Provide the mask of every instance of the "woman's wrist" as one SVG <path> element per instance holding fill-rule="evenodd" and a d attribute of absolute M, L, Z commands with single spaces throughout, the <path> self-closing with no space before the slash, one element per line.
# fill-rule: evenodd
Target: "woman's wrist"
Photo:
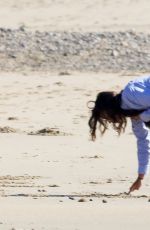
<path fill-rule="evenodd" d="M 144 174 L 139 174 L 138 177 L 139 180 L 143 180 L 144 178 Z"/>

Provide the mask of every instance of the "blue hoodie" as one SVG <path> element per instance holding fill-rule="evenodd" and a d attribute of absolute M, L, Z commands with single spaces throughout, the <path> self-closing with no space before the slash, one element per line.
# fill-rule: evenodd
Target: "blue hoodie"
<path fill-rule="evenodd" d="M 144 109 L 145 111 L 140 114 L 140 118 L 139 120 L 131 119 L 132 125 L 132 129 L 137 139 L 138 155 L 138 173 L 141 174 L 146 174 L 148 171 L 150 167 L 150 128 L 147 127 L 144 122 L 150 121 L 150 76 L 142 76 L 130 81 L 125 87 L 122 92 L 121 105 L 122 109 L 135 109 L 140 110 Z"/>

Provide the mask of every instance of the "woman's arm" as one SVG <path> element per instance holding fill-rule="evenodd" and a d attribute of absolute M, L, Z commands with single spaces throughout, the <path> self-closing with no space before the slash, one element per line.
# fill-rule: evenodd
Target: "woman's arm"
<path fill-rule="evenodd" d="M 146 110 L 139 115 L 140 119 L 145 122 L 146 122 L 150 121 L 150 109 L 148 109 Z"/>
<path fill-rule="evenodd" d="M 133 132 L 135 135 L 137 139 L 138 160 L 138 177 L 136 181 L 133 184 L 130 189 L 130 192 L 134 191 L 139 189 L 141 185 L 141 181 L 144 177 L 144 175 L 148 172 L 150 164 L 150 129 L 146 127 L 145 123 L 140 119 L 133 119 L 135 118 L 131 119 L 132 123 L 132 128 Z"/>

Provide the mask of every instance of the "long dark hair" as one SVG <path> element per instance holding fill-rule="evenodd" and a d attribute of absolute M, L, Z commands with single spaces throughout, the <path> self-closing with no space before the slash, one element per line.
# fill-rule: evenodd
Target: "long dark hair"
<path fill-rule="evenodd" d="M 103 135 L 108 128 L 108 124 L 111 123 L 113 128 L 119 135 L 123 132 L 124 132 L 127 124 L 127 117 L 130 117 L 139 115 L 143 110 L 125 110 L 121 108 L 121 92 L 117 94 L 115 92 L 111 91 L 103 91 L 105 92 L 100 92 L 97 96 L 96 101 L 94 101 L 94 106 L 91 110 L 91 116 L 89 120 L 90 133 L 93 141 L 96 137 L 97 122 L 98 124 L 99 122 L 99 129 L 102 135 Z"/>

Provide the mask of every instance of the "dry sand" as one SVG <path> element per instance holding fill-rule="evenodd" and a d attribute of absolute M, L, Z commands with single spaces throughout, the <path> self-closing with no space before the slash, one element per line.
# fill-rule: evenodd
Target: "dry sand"
<path fill-rule="evenodd" d="M 0 134 L 1 143 L 0 166 L 1 171 L 0 176 L 0 199 L 1 203 L 0 220 L 2 230 L 11 229 L 21 230 L 22 229 L 28 230 L 57 229 L 70 230 L 84 229 L 88 230 L 92 229 L 132 229 L 134 226 L 137 229 L 149 229 L 150 220 L 148 215 L 150 208 L 148 200 L 149 196 L 150 182 L 148 176 L 144 181 L 142 189 L 129 196 L 125 194 L 137 175 L 136 141 L 131 132 L 130 123 L 125 133 L 120 138 L 111 130 L 101 139 L 98 134 L 98 140 L 94 143 L 89 140 L 87 123 L 88 119 L 88 110 L 86 106 L 87 101 L 94 98 L 99 90 L 111 89 L 119 91 L 133 76 L 126 76 L 106 74 L 88 75 L 90 74 L 75 74 L 67 76 L 61 76 L 46 74 L 39 75 L 39 73 L 30 75 L 9 74 L 3 73 L 0 77 L 1 93 L 0 130 L 7 132 Z M 46 127 L 59 131 L 45 135 L 27 135 L 31 132 L 35 132 Z M 15 131 L 15 133 L 6 133 L 11 130 Z M 80 200 L 86 202 L 78 202 Z"/>
<path fill-rule="evenodd" d="M 17 28 L 18 26 L 25 25 L 27 28 L 32 29 L 48 30 L 57 31 L 87 31 L 122 30 L 135 29 L 139 31 L 149 31 L 150 20 L 149 16 L 150 6 L 150 2 L 147 0 L 128 0 L 124 1 L 118 0 L 92 0 L 94 1 L 86 0 L 75 0 L 77 1 L 69 0 L 22 0 L 17 1 L 15 0 L 6 0 L 4 1 L 0 0 L 0 26 L 5 27 Z"/>
<path fill-rule="evenodd" d="M 101 139 L 98 134 L 98 140 L 94 143 L 89 140 L 87 123 L 89 114 L 86 105 L 87 101 L 93 99 L 100 90 L 119 90 L 134 76 L 125 76 L 100 73 L 96 74 L 87 73 L 83 74 L 75 73 L 65 76 L 49 73 L 28 73 L 24 74 L 8 73 L 0 73 L 0 145 L 1 149 L 0 158 L 0 230 L 99 230 L 122 230 L 141 229 L 148 230 L 150 225 L 149 213 L 150 209 L 150 178 L 146 177 L 140 191 L 134 192 L 131 196 L 125 195 L 137 175 L 136 141 L 131 131 L 130 122 L 125 133 L 120 138 L 111 130 Z M 18 26 L 24 25 L 29 29 L 48 30 L 87 31 L 120 30 L 133 29 L 140 31 L 148 32 L 150 19 L 149 12 L 150 4 L 148 0 L 119 1 L 115 0 L 71 1 L 53 0 L 28 1 L 0 0 L 0 27 L 18 28 Z M 42 133 L 38 131 L 45 129 Z"/>

